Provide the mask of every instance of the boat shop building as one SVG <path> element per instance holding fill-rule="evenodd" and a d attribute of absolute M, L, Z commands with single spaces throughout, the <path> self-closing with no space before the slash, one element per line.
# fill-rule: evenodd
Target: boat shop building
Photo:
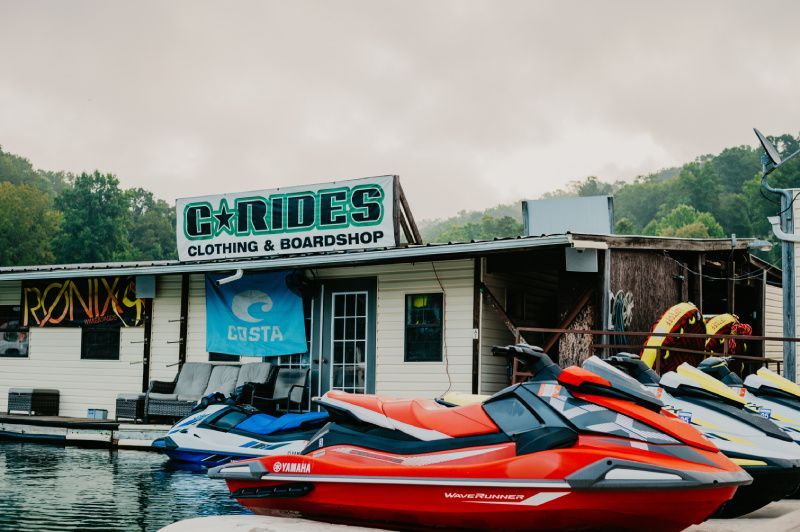
<path fill-rule="evenodd" d="M 635 309 L 634 330 L 647 330 L 667 306 L 690 298 L 710 313 L 736 311 L 754 324 L 754 334 L 780 330 L 779 316 L 772 314 L 780 272 L 748 255 L 746 239 L 739 241 L 559 234 L 477 242 L 438 244 L 404 244 L 388 248 L 240 259 L 0 268 L 0 306 L 3 343 L 0 347 L 0 411 L 6 411 L 8 388 L 27 387 L 60 390 L 60 415 L 83 417 L 89 408 L 106 409 L 113 418 L 116 395 L 146 390 L 150 380 L 172 380 L 183 362 L 243 363 L 262 360 L 256 357 L 232 357 L 207 350 L 207 275 L 240 273 L 244 279 L 262 272 L 301 272 L 308 352 L 272 359 L 283 365 L 311 367 L 311 396 L 333 388 L 398 396 L 436 396 L 448 390 L 477 393 L 494 393 L 509 383 L 507 364 L 491 355 L 491 346 L 513 342 L 512 327 L 607 328 L 610 317 L 597 309 L 608 308 L 614 292 L 630 293 Z M 137 315 L 109 331 L 86 320 L 82 326 L 58 326 L 57 319 L 87 306 L 98 316 L 115 305 Z M 548 346 L 548 351 L 566 364 L 577 353 L 587 357 L 591 341 L 538 332 L 525 337 L 528 342 Z M 714 280 L 726 271 L 738 271 L 745 279 L 732 285 Z M 31 294 L 40 298 L 39 315 L 32 311 Z M 422 312 L 426 335 L 415 335 Z M 18 317 L 26 312 L 40 320 L 38 324 Z"/>

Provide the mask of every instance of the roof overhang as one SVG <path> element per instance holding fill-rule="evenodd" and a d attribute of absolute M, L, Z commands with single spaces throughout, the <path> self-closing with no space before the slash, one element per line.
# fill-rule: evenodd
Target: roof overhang
<path fill-rule="evenodd" d="M 574 238 L 568 234 L 527 237 L 463 243 L 433 244 L 387 249 L 298 256 L 281 256 L 255 259 L 199 262 L 162 261 L 156 262 L 60 265 L 0 268 L 0 281 L 10 281 L 34 279 L 46 279 L 133 275 L 156 275 L 215 272 L 240 269 L 245 270 L 263 270 L 328 267 L 438 260 L 448 260 L 545 247 L 572 247 Z"/>

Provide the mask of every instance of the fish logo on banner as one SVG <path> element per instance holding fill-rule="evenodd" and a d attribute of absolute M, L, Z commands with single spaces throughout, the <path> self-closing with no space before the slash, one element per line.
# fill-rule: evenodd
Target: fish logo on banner
<path fill-rule="evenodd" d="M 237 281 L 219 286 L 215 281 L 223 275 L 206 275 L 206 349 L 210 352 L 247 356 L 273 356 L 305 353 L 307 349 L 302 297 L 287 286 L 288 272 L 250 274 Z"/>

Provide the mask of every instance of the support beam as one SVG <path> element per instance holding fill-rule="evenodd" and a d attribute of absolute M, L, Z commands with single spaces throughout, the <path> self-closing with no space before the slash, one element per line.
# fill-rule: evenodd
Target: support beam
<path fill-rule="evenodd" d="M 187 349 L 188 315 L 190 279 L 190 274 L 184 273 L 181 278 L 180 320 L 179 335 L 180 335 L 179 344 L 179 370 L 186 361 Z"/>
<path fill-rule="evenodd" d="M 471 393 L 476 394 L 480 393 L 480 373 L 481 322 L 481 306 L 482 302 L 481 297 L 482 269 L 483 258 L 478 257 L 473 260 L 474 264 L 473 277 L 473 328 L 472 351 L 472 380 Z"/>
<path fill-rule="evenodd" d="M 153 298 L 144 298 L 144 320 L 143 356 L 142 379 L 142 392 L 147 392 L 149 388 L 150 374 L 151 343 L 152 335 L 152 318 Z"/>

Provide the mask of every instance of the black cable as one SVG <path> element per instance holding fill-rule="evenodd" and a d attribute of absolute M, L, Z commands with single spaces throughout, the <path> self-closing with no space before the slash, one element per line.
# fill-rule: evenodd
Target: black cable
<path fill-rule="evenodd" d="M 724 277 L 718 277 L 700 273 L 691 269 L 683 263 L 671 257 L 666 250 L 663 253 L 666 258 L 674 262 L 683 268 L 685 268 L 687 272 L 710 280 L 729 280 L 736 281 L 745 280 L 758 277 L 763 275 L 762 270 L 758 270 L 742 276 Z M 767 271 L 774 269 L 770 266 L 764 270 Z"/>

